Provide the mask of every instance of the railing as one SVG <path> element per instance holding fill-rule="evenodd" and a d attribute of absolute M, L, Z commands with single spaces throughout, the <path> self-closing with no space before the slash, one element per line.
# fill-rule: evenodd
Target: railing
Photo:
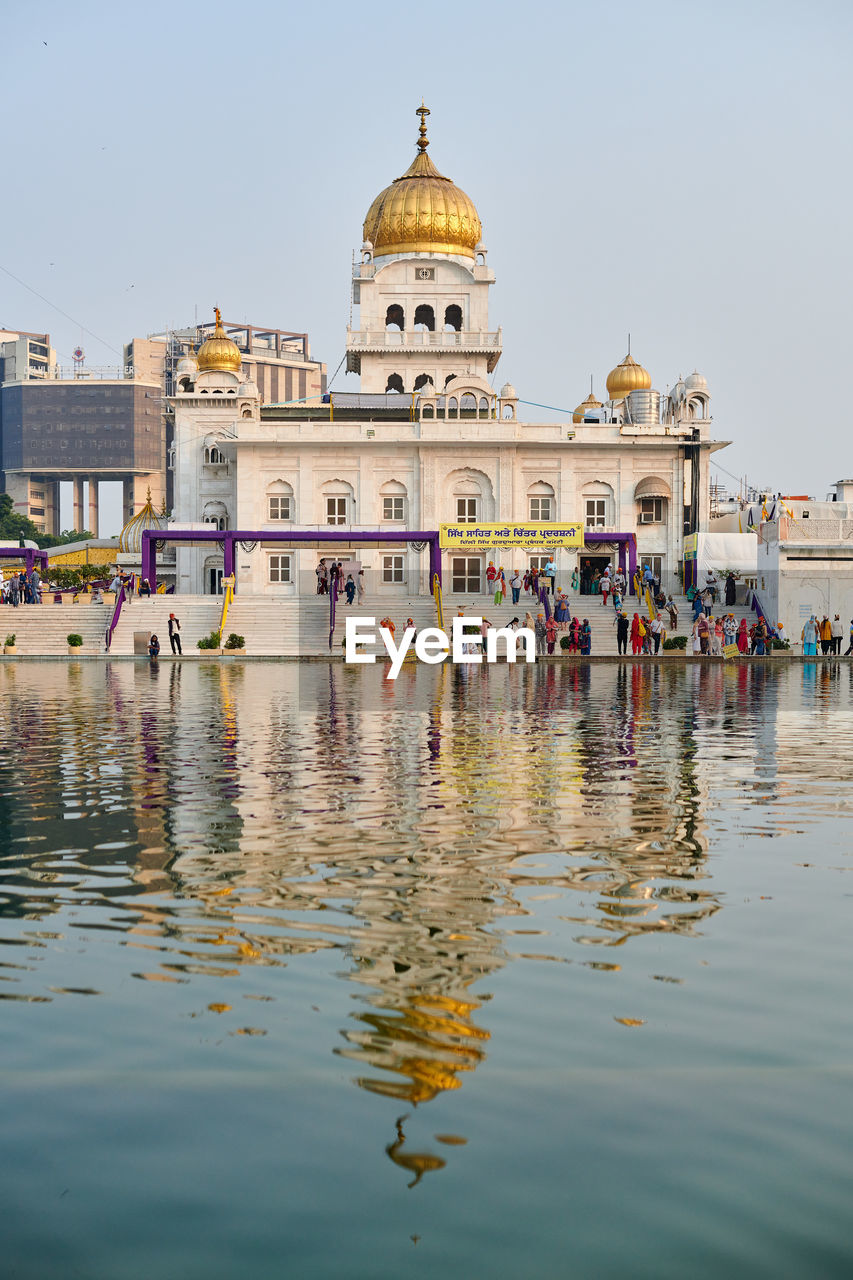
<path fill-rule="evenodd" d="M 443 607 L 441 583 L 438 574 L 433 575 L 432 590 L 436 605 L 437 623 L 438 628 L 444 630 L 443 615 Z"/>
<path fill-rule="evenodd" d="M 332 580 L 329 587 L 330 615 L 330 623 L 328 647 L 331 653 L 333 646 L 334 633 L 336 622 L 336 604 L 338 595 L 337 582 L 337 575 Z"/>
<path fill-rule="evenodd" d="M 227 617 L 230 604 L 233 600 L 235 580 L 234 574 L 227 578 L 223 578 L 223 600 L 219 626 L 220 637 L 224 635 Z"/>
<path fill-rule="evenodd" d="M 107 628 L 105 638 L 106 651 L 109 653 L 113 634 L 118 624 L 121 614 L 122 606 L 126 598 L 125 587 L 121 586 L 117 595 L 114 612 L 110 623 Z"/>
<path fill-rule="evenodd" d="M 496 332 L 476 331 L 378 330 L 349 331 L 347 337 L 347 350 L 393 349 L 446 348 L 477 349 L 482 348 L 493 349 L 501 347 L 502 333 L 500 329 Z"/>

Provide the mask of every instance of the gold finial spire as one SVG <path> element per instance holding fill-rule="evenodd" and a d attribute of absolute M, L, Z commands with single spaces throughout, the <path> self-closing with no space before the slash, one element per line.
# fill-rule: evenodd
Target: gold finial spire
<path fill-rule="evenodd" d="M 150 485 L 147 488 L 146 505 L 150 505 L 152 500 Z"/>
<path fill-rule="evenodd" d="M 427 129 L 425 121 L 425 117 L 431 114 L 429 109 L 425 107 L 423 99 L 420 107 L 416 109 L 416 114 L 420 116 L 419 137 L 417 141 L 417 145 L 422 154 L 430 144 L 427 135 Z"/>
<path fill-rule="evenodd" d="M 221 312 L 218 306 L 214 308 L 215 316 L 216 330 L 218 331 L 222 328 L 221 317 Z"/>

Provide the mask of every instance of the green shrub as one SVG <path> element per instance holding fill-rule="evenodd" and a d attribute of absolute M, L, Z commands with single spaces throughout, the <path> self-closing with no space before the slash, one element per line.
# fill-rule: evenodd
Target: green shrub
<path fill-rule="evenodd" d="M 770 646 L 772 650 L 786 651 L 790 649 L 790 645 L 788 641 L 782 641 L 777 637 L 773 637 L 770 641 Z"/>
<path fill-rule="evenodd" d="M 227 639 L 224 647 L 226 650 L 237 649 L 245 648 L 245 638 L 242 636 L 232 632 Z"/>
<path fill-rule="evenodd" d="M 69 633 L 66 638 L 68 646 L 73 648 L 82 647 L 83 643 L 83 636 L 77 633 Z"/>
<path fill-rule="evenodd" d="M 566 650 L 570 648 L 571 643 L 569 635 L 563 635 L 560 640 L 560 645 L 561 649 Z"/>
<path fill-rule="evenodd" d="M 9 647 L 15 646 L 16 642 L 16 637 L 15 633 L 8 633 L 5 640 L 5 645 Z"/>
<path fill-rule="evenodd" d="M 210 650 L 219 649 L 221 645 L 221 633 L 218 629 L 210 632 L 208 636 L 202 638 L 197 641 L 197 647 L 201 650 Z"/>
<path fill-rule="evenodd" d="M 664 650 L 686 650 L 687 640 L 687 635 L 674 635 L 665 639 L 662 646 Z"/>

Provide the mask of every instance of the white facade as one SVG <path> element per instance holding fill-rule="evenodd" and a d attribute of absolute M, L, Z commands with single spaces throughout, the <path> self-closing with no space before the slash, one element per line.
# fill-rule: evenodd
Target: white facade
<path fill-rule="evenodd" d="M 237 590 L 274 596 L 313 589 L 316 558 L 324 553 L 363 562 L 373 594 L 408 595 L 428 591 L 427 555 L 410 548 L 371 550 L 359 545 L 358 530 L 436 530 L 441 523 L 463 521 L 583 520 L 597 534 L 636 534 L 639 560 L 653 559 L 666 587 L 676 586 L 684 528 L 706 530 L 709 516 L 709 456 L 723 444 L 711 441 L 710 394 L 699 373 L 679 381 L 663 403 L 659 393 L 641 387 L 569 422 L 550 424 L 518 422 L 518 395 L 508 383 L 498 395 L 488 381 L 501 356 L 501 331 L 490 327 L 488 292 L 494 280 L 483 246 L 457 254 L 416 251 L 376 256 L 366 240 L 352 282 L 360 319 L 347 333 L 348 368 L 361 374 L 362 395 L 315 407 L 261 407 L 254 386 L 229 373 L 189 374 L 175 400 L 175 519 L 185 525 L 204 521 L 255 532 L 317 529 L 317 545 L 297 551 L 255 540 L 237 553 Z M 456 562 L 444 555 L 444 590 L 476 590 L 490 558 L 507 569 L 525 567 L 520 553 L 496 552 Z M 179 553 L 178 591 L 204 592 L 215 588 L 223 556 L 195 550 Z M 606 542 L 557 554 L 559 586 L 582 559 L 616 562 L 616 547 Z M 322 541 L 322 532 L 331 528 L 352 531 L 352 545 L 345 553 Z M 649 375 L 632 361 L 649 388 Z"/>

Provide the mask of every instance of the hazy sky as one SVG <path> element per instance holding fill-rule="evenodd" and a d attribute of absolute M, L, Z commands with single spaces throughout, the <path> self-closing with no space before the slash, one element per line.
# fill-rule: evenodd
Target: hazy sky
<path fill-rule="evenodd" d="M 606 374 L 626 353 L 626 335 L 660 391 L 696 367 L 709 379 L 716 436 L 734 443 L 716 458 L 728 472 L 783 491 L 823 495 L 834 480 L 853 473 L 835 400 L 846 395 L 850 354 L 851 0 L 591 3 L 398 6 L 148 3 L 143 6 L 47 2 L 4 11 L 0 71 L 5 141 L 0 264 L 74 319 L 74 323 L 0 271 L 0 326 L 50 332 L 63 364 L 81 340 L 90 364 L 117 364 L 125 340 L 208 316 L 217 302 L 226 317 L 310 333 L 313 354 L 333 373 L 344 352 L 351 259 L 370 200 L 412 161 L 421 96 L 430 108 L 431 157 L 476 201 L 497 282 L 492 291 L 491 324 L 503 326 L 504 352 L 495 379 L 513 381 L 523 399 L 571 409 L 587 394 L 590 372 L 602 399 Z M 357 379 L 339 374 L 334 387 L 357 390 Z"/>

